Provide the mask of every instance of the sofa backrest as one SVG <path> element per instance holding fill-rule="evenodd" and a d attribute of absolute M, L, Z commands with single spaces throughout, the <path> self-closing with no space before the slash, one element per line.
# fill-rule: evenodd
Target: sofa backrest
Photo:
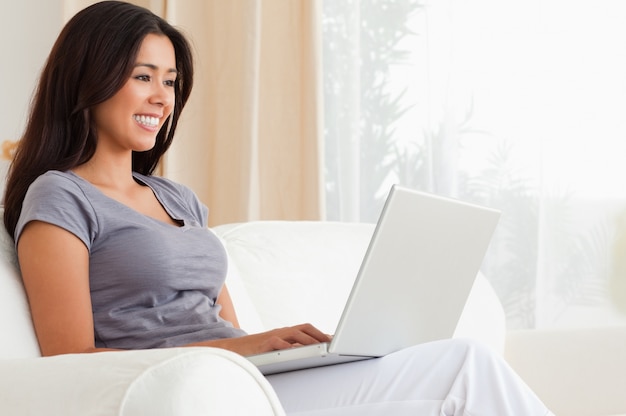
<path fill-rule="evenodd" d="M 370 224 L 317 221 L 253 221 L 247 223 L 222 225 L 212 228 L 224 244 L 229 256 L 229 270 L 226 282 L 242 328 L 251 333 L 307 322 L 311 323 L 327 333 L 334 333 L 375 226 Z M 454 336 L 478 339 L 501 353 L 504 347 L 505 317 L 503 308 L 493 289 L 485 277 L 479 273 Z"/>
<path fill-rule="evenodd" d="M 0 225 L 0 333 L 2 337 L 0 344 L 0 359 L 34 357 L 41 356 L 32 322 L 27 299 L 20 274 L 13 241 L 5 229 L 4 225 Z M 0 219 L 4 210 L 0 208 Z"/>
<path fill-rule="evenodd" d="M 216 226 L 213 230 L 222 240 L 229 256 L 229 271 L 226 281 L 242 328 L 251 333 L 308 322 L 329 333 L 333 333 L 336 327 L 374 228 L 373 224 L 366 224 L 314 221 L 252 221 L 245 223 Z"/>

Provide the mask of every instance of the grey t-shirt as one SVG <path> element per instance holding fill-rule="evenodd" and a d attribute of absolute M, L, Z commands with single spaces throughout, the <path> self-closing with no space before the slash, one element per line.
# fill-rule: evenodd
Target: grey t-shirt
<path fill-rule="evenodd" d="M 26 195 L 15 233 L 16 243 L 28 221 L 38 220 L 56 225 L 76 235 L 89 249 L 89 278 L 95 333 L 96 347 L 135 349 L 178 346 L 198 341 L 241 336 L 246 334 L 219 316 L 219 305 L 214 304 L 226 277 L 227 263 L 225 250 L 219 240 L 207 227 L 208 210 L 188 188 L 161 177 L 134 174 L 135 181 L 151 188 L 159 201 L 171 217 L 181 223 L 179 227 L 148 217 L 105 195 L 100 190 L 72 172 L 49 171 L 33 182 Z"/>

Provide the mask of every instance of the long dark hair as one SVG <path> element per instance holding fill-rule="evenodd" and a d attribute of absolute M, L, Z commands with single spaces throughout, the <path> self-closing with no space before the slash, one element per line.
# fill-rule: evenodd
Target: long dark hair
<path fill-rule="evenodd" d="M 163 19 L 144 8 L 118 1 L 104 1 L 88 7 L 77 14 L 65 25 L 54 45 L 43 70 L 31 105 L 30 116 L 9 171 L 4 200 L 4 224 L 12 237 L 21 212 L 23 200 L 30 185 L 37 177 L 49 170 L 66 171 L 86 162 L 92 157 L 96 149 L 97 135 L 91 116 L 91 107 L 110 98 L 121 89 L 130 76 L 142 41 L 149 34 L 166 35 L 174 46 L 178 74 L 175 86 L 175 103 L 173 111 L 157 135 L 155 146 L 149 151 L 133 153 L 133 170 L 146 175 L 152 174 L 162 156 L 171 144 L 180 114 L 191 92 L 193 81 L 193 60 L 189 44 L 183 35 Z"/>

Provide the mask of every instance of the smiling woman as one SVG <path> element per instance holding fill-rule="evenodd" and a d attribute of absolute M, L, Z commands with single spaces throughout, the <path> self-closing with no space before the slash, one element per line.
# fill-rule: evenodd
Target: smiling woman
<path fill-rule="evenodd" d="M 96 163 L 105 149 L 130 148 L 133 153 L 127 153 L 125 183 L 133 187 L 130 169 L 143 174 L 151 174 L 162 156 L 171 144 L 180 114 L 189 96 L 193 82 L 193 67 L 191 51 L 186 39 L 169 24 L 146 10 L 132 5 L 113 2 L 103 2 L 89 7 L 71 19 L 60 34 L 50 54 L 35 95 L 30 118 L 19 146 L 7 181 L 5 221 L 8 230 L 13 231 L 20 213 L 22 201 L 30 184 L 40 175 L 51 169 L 63 171 L 84 166 L 85 175 L 89 171 L 87 162 Z M 154 128 L 143 127 L 134 119 L 136 115 L 160 118 L 160 127 L 155 133 Z M 125 98 L 137 95 L 130 104 L 116 105 L 119 95 L 132 88 L 135 92 Z M 118 136 L 119 130 L 128 132 L 132 126 L 147 134 L 130 137 L 126 134 Z M 81 64 L 65 59 L 66 56 L 81 57 Z M 146 63 L 163 69 L 147 69 L 137 63 Z M 99 21 L 106 12 L 111 19 L 104 24 Z M 105 115 L 108 122 L 98 123 L 98 118 Z M 143 10 L 149 13 L 137 14 L 132 10 Z M 118 37 L 111 37 L 107 31 L 117 33 Z M 90 30 L 104 25 L 103 31 Z M 67 85 L 75 86 L 69 94 Z M 114 136 L 116 140 L 106 140 L 110 136 Z M 136 79 L 132 75 L 144 77 Z"/>

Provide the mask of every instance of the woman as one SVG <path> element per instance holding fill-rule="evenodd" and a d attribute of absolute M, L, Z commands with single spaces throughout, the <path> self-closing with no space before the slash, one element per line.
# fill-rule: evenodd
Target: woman
<path fill-rule="evenodd" d="M 5 194 L 5 225 L 15 240 L 21 270 L 41 351 L 43 355 L 178 346 L 208 346 L 228 349 L 244 355 L 330 340 L 329 336 L 308 324 L 248 335 L 240 328 L 225 284 L 226 258 L 223 247 L 206 227 L 208 211 L 189 188 L 152 174 L 159 160 L 171 143 L 179 117 L 193 85 L 192 57 L 188 43 L 176 29 L 147 10 L 122 2 L 106 1 L 86 8 L 66 24 L 51 52 L 39 82 L 28 123 L 11 168 Z M 500 358 L 469 342 L 443 341 L 407 349 L 380 359 L 268 376 L 288 414 L 405 414 L 540 415 L 551 414 Z"/>

